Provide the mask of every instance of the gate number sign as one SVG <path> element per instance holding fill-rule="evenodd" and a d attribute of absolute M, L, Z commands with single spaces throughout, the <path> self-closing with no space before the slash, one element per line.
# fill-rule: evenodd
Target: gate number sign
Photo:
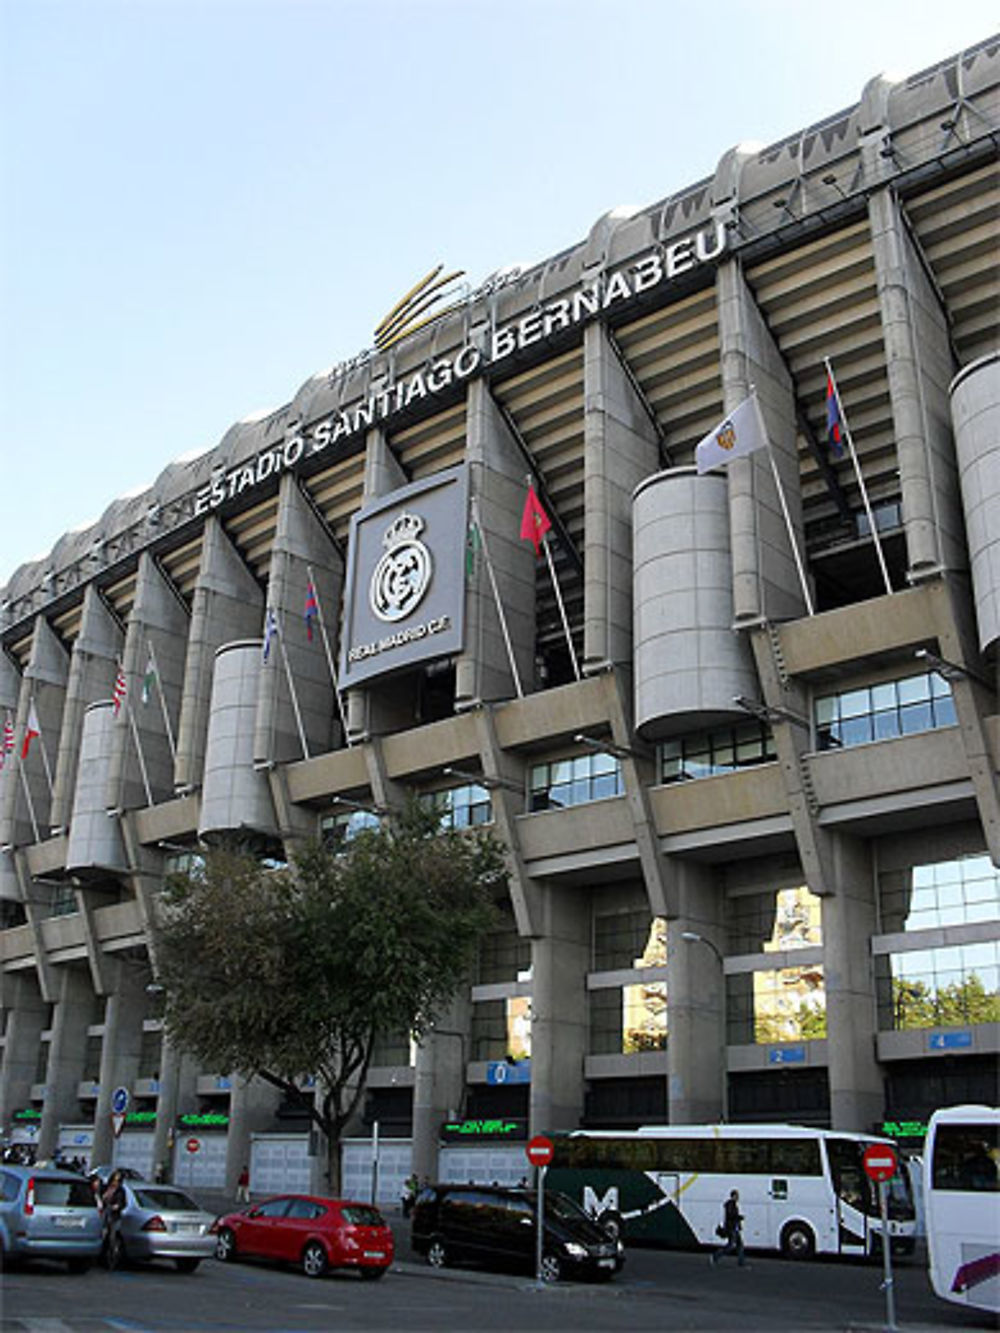
<path fill-rule="evenodd" d="M 898 1164 L 896 1152 L 890 1145 L 871 1145 L 864 1150 L 863 1163 L 864 1169 L 869 1178 L 877 1182 L 887 1181 L 896 1173 Z"/>

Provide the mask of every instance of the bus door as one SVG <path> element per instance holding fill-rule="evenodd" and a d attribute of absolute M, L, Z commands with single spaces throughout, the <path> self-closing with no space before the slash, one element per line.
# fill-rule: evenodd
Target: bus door
<path fill-rule="evenodd" d="M 836 1214 L 839 1252 L 846 1255 L 865 1255 L 870 1249 L 869 1235 L 872 1207 L 872 1186 L 864 1170 L 862 1160 L 863 1146 L 851 1140 L 826 1139 L 826 1144 L 829 1162 Z"/>

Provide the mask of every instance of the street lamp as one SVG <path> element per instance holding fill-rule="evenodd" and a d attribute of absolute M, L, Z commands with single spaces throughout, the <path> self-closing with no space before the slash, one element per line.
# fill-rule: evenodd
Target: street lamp
<path fill-rule="evenodd" d="M 680 936 L 682 940 L 690 944 L 703 944 L 710 949 L 718 961 L 720 968 L 721 1000 L 720 1046 L 719 1065 L 720 1063 L 721 1093 L 720 1104 L 722 1122 L 728 1120 L 727 1044 L 726 1031 L 725 965 L 722 953 L 713 941 L 695 931 L 683 931 Z"/>

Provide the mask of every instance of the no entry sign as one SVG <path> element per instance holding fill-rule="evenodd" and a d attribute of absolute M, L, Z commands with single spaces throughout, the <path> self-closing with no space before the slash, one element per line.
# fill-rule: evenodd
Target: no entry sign
<path fill-rule="evenodd" d="M 548 1166 L 552 1159 L 554 1151 L 552 1141 L 543 1135 L 538 1135 L 530 1140 L 526 1148 L 526 1152 L 529 1162 L 536 1167 Z"/>
<path fill-rule="evenodd" d="M 194 1154 L 200 1150 L 201 1144 L 199 1139 L 195 1137 L 191 1137 L 186 1140 L 185 1146 L 187 1153 Z"/>
<path fill-rule="evenodd" d="M 877 1182 L 887 1181 L 896 1173 L 898 1165 L 896 1151 L 890 1145 L 870 1145 L 865 1150 L 863 1157 L 863 1163 L 864 1169 L 869 1178 Z"/>

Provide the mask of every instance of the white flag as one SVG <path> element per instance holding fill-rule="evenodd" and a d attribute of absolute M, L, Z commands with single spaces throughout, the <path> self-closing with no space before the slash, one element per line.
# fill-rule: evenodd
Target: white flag
<path fill-rule="evenodd" d="M 702 474 L 714 468 L 726 466 L 734 458 L 747 455 L 767 445 L 766 431 L 755 392 L 747 398 L 697 445 L 695 453 L 697 472 Z"/>

